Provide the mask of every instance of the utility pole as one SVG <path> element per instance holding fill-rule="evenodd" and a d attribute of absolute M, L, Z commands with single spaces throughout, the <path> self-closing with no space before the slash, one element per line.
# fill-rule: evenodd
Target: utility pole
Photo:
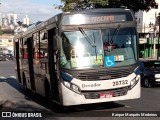
<path fill-rule="evenodd" d="M 156 58 L 156 40 L 155 42 L 156 38 L 156 24 L 154 27 L 154 32 L 153 45 L 153 56 L 155 60 Z"/>
<path fill-rule="evenodd" d="M 156 58 L 156 40 L 155 42 L 156 38 L 156 19 L 155 22 L 154 26 L 153 30 L 154 28 L 154 32 L 153 45 L 153 56 L 155 60 Z M 157 16 L 155 11 L 155 19 L 157 18 L 156 15 Z"/>
<path fill-rule="evenodd" d="M 155 40 L 155 33 L 156 35 L 155 31 L 156 33 L 155 25 L 154 24 L 150 22 L 149 26 L 150 28 L 149 32 L 149 36 L 151 43 L 151 52 L 152 56 L 151 57 L 155 59 L 155 51 L 156 47 Z"/>
<path fill-rule="evenodd" d="M 160 12 L 159 15 L 157 17 L 158 24 L 159 26 L 158 39 L 158 49 L 157 56 L 157 60 L 159 60 L 159 53 L 160 49 L 159 48 L 160 36 Z"/>

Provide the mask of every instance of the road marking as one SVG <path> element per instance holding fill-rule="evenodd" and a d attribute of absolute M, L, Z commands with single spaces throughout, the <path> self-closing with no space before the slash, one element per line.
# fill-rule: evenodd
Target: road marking
<path fill-rule="evenodd" d="M 16 76 L 12 75 L 13 76 L 0 76 L 0 79 L 6 79 L 11 78 L 16 79 Z"/>
<path fill-rule="evenodd" d="M 125 105 L 126 108 L 131 108 L 133 107 L 129 106 Z"/>
<path fill-rule="evenodd" d="M 9 78 L 13 78 L 16 79 L 16 76 L 9 76 Z"/>
<path fill-rule="evenodd" d="M 6 77 L 0 76 L 0 79 L 6 79 Z"/>

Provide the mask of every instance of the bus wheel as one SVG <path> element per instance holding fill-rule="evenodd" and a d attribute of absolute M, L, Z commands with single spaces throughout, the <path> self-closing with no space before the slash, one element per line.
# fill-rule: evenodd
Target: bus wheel
<path fill-rule="evenodd" d="M 148 88 L 152 87 L 152 85 L 148 78 L 145 78 L 143 83 L 144 87 Z"/>
<path fill-rule="evenodd" d="M 52 100 L 52 96 L 51 91 L 49 84 L 47 80 L 45 80 L 45 99 L 46 97 L 47 101 L 51 101 Z"/>

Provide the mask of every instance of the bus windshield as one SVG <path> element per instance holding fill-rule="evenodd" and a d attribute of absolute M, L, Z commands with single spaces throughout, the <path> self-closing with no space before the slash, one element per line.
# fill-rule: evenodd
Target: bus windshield
<path fill-rule="evenodd" d="M 116 28 L 112 28 L 93 30 L 83 30 L 83 28 L 82 27 L 79 31 L 67 32 L 62 32 L 61 37 L 62 38 L 61 43 L 61 48 L 60 61 L 61 65 L 63 68 L 74 69 L 95 68 L 105 67 L 106 68 L 110 67 L 123 66 L 130 65 L 136 63 L 137 57 L 137 44 L 136 29 L 131 27 L 121 28 L 118 25 L 118 29 Z"/>

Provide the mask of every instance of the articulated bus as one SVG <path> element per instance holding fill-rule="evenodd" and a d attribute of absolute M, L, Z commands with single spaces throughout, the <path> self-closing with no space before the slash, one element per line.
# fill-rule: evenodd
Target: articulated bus
<path fill-rule="evenodd" d="M 16 66 L 15 68 L 17 73 L 17 79 L 24 87 L 49 99 L 64 106 L 81 105 L 85 104 L 98 103 L 140 98 L 140 75 L 138 61 L 138 40 L 136 28 L 136 21 L 132 10 L 120 8 L 110 9 L 94 9 L 62 13 L 61 13 L 47 20 L 29 28 L 27 31 L 14 37 L 14 50 Z"/>

